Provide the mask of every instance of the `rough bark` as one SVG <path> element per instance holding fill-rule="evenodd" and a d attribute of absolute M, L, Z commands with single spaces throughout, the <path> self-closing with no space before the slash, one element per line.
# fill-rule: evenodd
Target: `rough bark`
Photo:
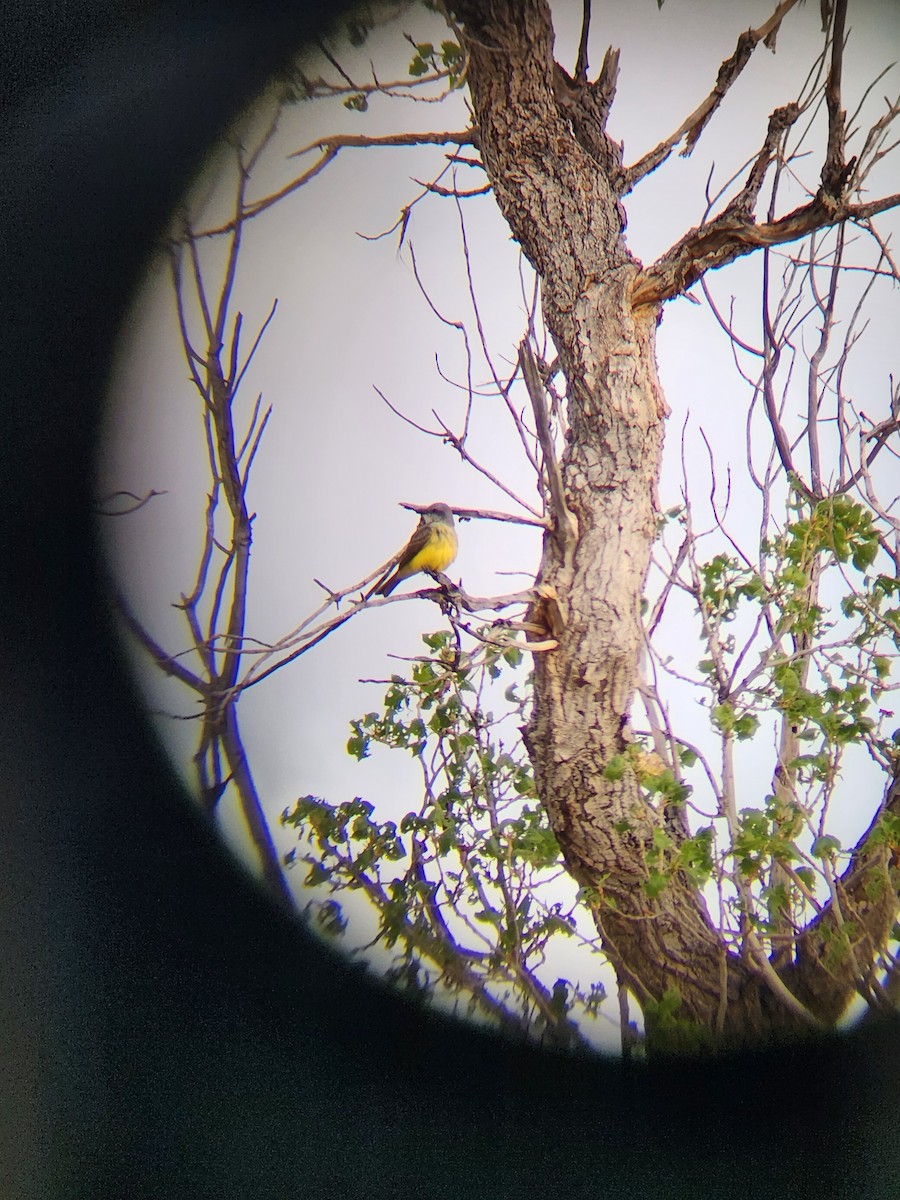
<path fill-rule="evenodd" d="M 712 1029 L 722 1013 L 723 951 L 695 891 L 679 880 L 652 906 L 640 884 L 647 873 L 645 857 L 656 816 L 643 801 L 634 776 L 612 782 L 603 777 L 606 764 L 626 747 L 628 713 L 643 636 L 639 608 L 656 526 L 655 490 L 660 466 L 666 408 L 656 374 L 654 346 L 658 309 L 648 305 L 635 317 L 629 291 L 638 267 L 626 248 L 620 199 L 622 152 L 595 123 L 588 137 L 571 115 L 580 103 L 576 86 L 553 67 L 550 14 L 540 0 L 522 4 L 456 5 L 469 37 L 469 81 L 481 152 L 499 204 L 513 233 L 542 279 L 543 315 L 558 351 L 568 387 L 569 442 L 561 464 L 568 503 L 578 534 L 563 550 L 564 539 L 547 534 L 539 581 L 556 589 L 564 621 L 557 651 L 536 661 L 534 712 L 525 736 L 540 792 L 571 872 L 596 898 L 593 905 L 606 948 L 618 972 L 642 1002 L 660 998 L 670 983 L 678 986 L 688 1013 Z"/>
<path fill-rule="evenodd" d="M 572 79 L 553 62 L 552 23 L 545 0 L 462 0 L 454 5 L 470 57 L 468 77 L 476 139 L 498 203 L 511 230 L 541 279 L 544 321 L 555 343 L 567 384 L 569 435 L 561 466 L 568 512 L 554 512 L 556 527 L 545 536 L 539 582 L 555 589 L 563 622 L 555 652 L 535 656 L 534 710 L 525 735 L 541 796 L 572 875 L 585 887 L 606 950 L 617 972 L 647 1011 L 673 986 L 681 995 L 680 1017 L 730 1044 L 809 1028 L 816 1020 L 790 995 L 769 964 L 728 952 L 696 888 L 679 875 L 652 901 L 643 886 L 653 830 L 663 819 L 644 799 L 634 774 L 607 780 L 603 768 L 629 745 L 628 715 L 643 638 L 640 605 L 657 523 L 656 496 L 667 408 L 656 373 L 655 333 L 664 297 L 674 293 L 645 273 L 626 248 L 621 197 L 627 184 L 620 147 L 607 136 L 604 123 L 614 94 L 616 58 L 609 55 L 596 84 Z M 678 262 L 679 283 L 745 251 L 748 217 L 732 216 L 738 230 L 721 230 L 723 244 Z M 829 1022 L 846 1001 L 847 979 L 800 983 L 801 966 L 792 980 L 818 1019 Z M 811 931 L 807 950 L 814 957 L 822 937 Z"/>

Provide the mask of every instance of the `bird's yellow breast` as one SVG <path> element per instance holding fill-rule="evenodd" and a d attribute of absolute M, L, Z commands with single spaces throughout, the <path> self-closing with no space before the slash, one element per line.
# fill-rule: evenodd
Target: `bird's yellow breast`
<path fill-rule="evenodd" d="M 441 572 L 453 562 L 457 552 L 458 542 L 455 530 L 442 523 L 431 527 L 428 540 L 425 544 L 404 567 L 404 575 L 427 570 Z"/>

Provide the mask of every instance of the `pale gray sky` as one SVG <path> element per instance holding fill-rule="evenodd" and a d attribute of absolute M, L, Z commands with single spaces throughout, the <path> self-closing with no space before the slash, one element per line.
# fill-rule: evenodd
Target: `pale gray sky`
<path fill-rule="evenodd" d="M 247 226 L 234 303 L 243 313 L 246 345 L 278 297 L 277 312 L 244 385 L 241 411 L 248 416 L 258 391 L 274 411 L 252 475 L 248 502 L 256 514 L 247 633 L 270 642 L 294 627 L 323 596 L 312 577 L 341 588 L 362 577 L 403 543 L 415 521 L 399 501 L 513 510 L 513 503 L 460 462 L 451 447 L 421 436 L 391 413 L 372 389 L 374 385 L 412 419 L 433 428 L 432 408 L 455 427 L 466 396 L 441 379 L 434 366 L 463 383 L 466 364 L 458 334 L 437 323 L 417 289 L 405 250 L 398 256 L 396 235 L 372 243 L 355 235 L 382 231 L 444 162 L 445 148 L 346 150 L 318 178 Z M 164 259 L 152 265 L 123 327 L 119 360 L 112 382 L 99 489 L 167 492 L 130 517 L 103 524 L 111 563 L 140 617 L 170 649 L 184 645 L 180 614 L 170 606 L 193 580 L 206 486 L 200 406 L 186 378 Z M 360 615 L 315 650 L 241 699 L 240 718 L 254 773 L 283 850 L 295 840 L 277 826 L 277 816 L 299 795 L 314 793 L 335 802 L 361 794 L 395 817 L 417 804 L 418 770 L 406 756 L 383 753 L 358 766 L 344 754 L 349 719 L 379 706 L 382 689 L 358 680 L 385 677 L 398 668 L 389 656 L 417 654 L 420 633 L 441 625 L 435 607 L 413 601 Z M 668 0 L 660 13 L 652 0 L 598 5 L 589 59 L 596 70 L 608 42 L 621 47 L 619 88 L 610 127 L 631 163 L 675 128 L 706 94 L 740 31 L 767 18 L 772 1 Z M 707 176 L 720 185 L 760 147 L 770 110 L 796 97 L 798 62 L 809 63 L 819 42 L 817 4 L 792 11 L 778 38 L 778 53 L 760 48 L 689 159 L 674 158 L 627 197 L 629 246 L 648 263 L 702 217 Z M 707 309 L 681 299 L 668 306 L 659 335 L 659 372 L 672 410 L 662 491 L 663 507 L 678 502 L 681 483 L 679 435 L 688 411 L 691 484 L 701 513 L 710 484 L 699 426 L 716 449 L 718 478 L 744 479 L 746 388 L 734 374 L 730 348 Z M 364 116 L 331 101 L 288 108 L 253 182 L 253 195 L 264 195 L 298 173 L 291 152 L 325 133 L 460 129 L 467 124 L 463 92 L 438 105 L 375 97 Z M 518 254 L 490 196 L 463 202 L 475 282 L 492 352 L 499 362 L 513 358 L 523 323 Z M 454 202 L 431 196 L 416 206 L 407 232 L 432 298 L 449 318 L 471 321 Z M 514 582 L 497 572 L 519 571 L 525 587 L 538 561 L 538 534 L 518 527 L 480 522 L 460 526 L 460 554 L 451 572 L 474 595 L 510 591 Z M 890 0 L 855 5 L 845 65 L 845 95 L 852 110 L 869 80 L 900 50 L 900 9 Z M 512 488 L 533 502 L 534 486 L 501 401 L 478 403 L 470 448 Z M 883 405 L 898 326 L 897 297 L 887 287 L 845 386 Z M 447 34 L 431 14 L 413 9 L 394 28 L 340 57 L 350 75 L 364 79 L 372 57 L 382 78 L 403 76 L 412 53 L 396 29 L 439 43 Z M 758 259 L 709 279 L 724 309 L 735 293 L 738 331 L 758 344 Z M 760 802 L 771 778 L 773 757 L 757 742 L 742 751 L 745 803 Z M 190 702 L 137 657 L 150 708 L 190 712 Z M 557 4 L 557 58 L 573 66 L 581 4 Z M 758 499 L 744 490 L 728 516 L 731 533 L 752 547 L 758 523 Z M 179 764 L 193 751 L 194 724 L 161 720 L 158 729 Z M 709 746 L 708 717 L 693 699 L 681 704 L 679 733 Z M 665 645 L 689 668 L 699 654 L 674 618 Z M 212 155 L 201 186 L 212 198 L 206 221 L 223 208 L 215 189 L 225 159 Z M 870 114 L 899 87 L 895 72 L 873 91 Z M 240 849 L 241 827 L 226 804 L 221 822 L 227 838 Z M 869 822 L 857 807 L 842 820 L 847 838 Z M 481 184 L 481 172 L 460 167 L 460 187 Z M 896 190 L 881 174 L 872 190 Z M 770 437 L 760 422 L 758 446 Z"/>

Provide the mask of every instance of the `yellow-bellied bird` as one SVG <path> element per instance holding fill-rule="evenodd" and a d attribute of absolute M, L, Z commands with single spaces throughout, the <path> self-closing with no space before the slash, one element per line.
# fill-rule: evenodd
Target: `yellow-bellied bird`
<path fill-rule="evenodd" d="M 422 511 L 418 525 L 408 543 L 387 573 L 367 595 L 389 595 L 399 583 L 420 571 L 442 572 L 452 563 L 456 556 L 458 544 L 453 515 L 450 507 L 442 503 L 435 503 Z"/>

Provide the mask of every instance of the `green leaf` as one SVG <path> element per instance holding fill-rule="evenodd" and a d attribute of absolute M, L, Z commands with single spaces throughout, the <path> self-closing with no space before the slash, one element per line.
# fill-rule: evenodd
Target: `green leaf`
<path fill-rule="evenodd" d="M 786 696 L 797 692 L 800 688 L 800 678 L 798 673 L 792 666 L 783 663 L 776 667 L 773 673 L 773 679 L 776 685 Z"/>
<path fill-rule="evenodd" d="M 321 931 L 328 936 L 336 937 L 344 933 L 347 926 L 347 920 L 344 916 L 340 904 L 333 900 L 322 902 L 315 910 L 315 921 Z"/>
<path fill-rule="evenodd" d="M 473 913 L 474 919 L 482 923 L 488 923 L 496 926 L 500 925 L 502 918 L 501 914 L 492 908 L 483 908 Z"/>
<path fill-rule="evenodd" d="M 331 871 L 324 866 L 320 861 L 312 864 L 305 878 L 304 882 L 306 886 L 315 886 L 328 881 L 331 877 Z"/>
<path fill-rule="evenodd" d="M 644 881 L 643 886 L 644 890 L 650 899 L 655 899 L 665 888 L 668 882 L 668 876 L 654 868 L 649 871 L 648 879 Z"/>
<path fill-rule="evenodd" d="M 814 857 L 825 858 L 841 850 L 841 841 L 832 835 L 822 835 L 815 840 L 811 848 L 811 853 Z"/>
<path fill-rule="evenodd" d="M 720 731 L 726 734 L 732 732 L 734 725 L 734 711 L 732 705 L 728 703 L 722 703 L 714 707 L 712 711 L 712 718 L 715 725 Z"/>
<path fill-rule="evenodd" d="M 422 635 L 422 641 L 427 647 L 433 651 L 437 651 L 448 645 L 451 634 L 445 630 L 435 632 Z"/>
<path fill-rule="evenodd" d="M 431 69 L 434 52 L 434 46 L 430 43 L 424 43 L 416 45 L 416 53 L 412 60 L 408 69 L 409 76 L 420 77 L 425 74 Z"/>
<path fill-rule="evenodd" d="M 347 745 L 347 753 L 359 761 L 361 761 L 369 756 L 369 752 L 370 739 L 365 735 L 363 735 L 357 723 L 353 723 L 356 731 L 348 740 Z"/>
<path fill-rule="evenodd" d="M 456 846 L 456 838 L 455 831 L 451 828 L 444 831 L 438 839 L 437 846 L 439 855 L 443 856 L 447 854 L 451 848 Z"/>
<path fill-rule="evenodd" d="M 622 779 L 625 773 L 626 765 L 626 758 L 622 755 L 616 755 L 607 763 L 603 771 L 604 778 L 609 781 L 617 781 Z"/>
<path fill-rule="evenodd" d="M 461 46 L 454 42 L 444 40 L 441 44 L 441 60 L 444 66 L 451 70 L 462 63 L 464 55 Z"/>
<path fill-rule="evenodd" d="M 668 850 L 672 848 L 673 844 L 671 837 L 662 829 L 658 827 L 654 827 L 652 834 L 652 844 L 654 849 L 659 850 Z"/>
<path fill-rule="evenodd" d="M 782 573 L 782 578 L 784 582 L 798 588 L 805 588 L 808 583 L 808 576 L 798 567 L 790 565 Z"/>
<path fill-rule="evenodd" d="M 864 542 L 857 546 L 852 555 L 852 563 L 855 568 L 860 571 L 865 571 L 874 561 L 877 556 L 878 550 L 878 544 L 876 540 L 872 540 Z"/>
<path fill-rule="evenodd" d="M 713 829 L 711 825 L 699 830 L 695 836 L 682 842 L 678 849 L 678 862 L 696 886 L 703 886 L 712 874 L 713 866 L 712 847 Z"/>
<path fill-rule="evenodd" d="M 752 738 L 759 728 L 759 721 L 757 717 L 750 713 L 745 713 L 735 720 L 734 725 L 734 732 L 739 741 L 743 741 Z"/>

